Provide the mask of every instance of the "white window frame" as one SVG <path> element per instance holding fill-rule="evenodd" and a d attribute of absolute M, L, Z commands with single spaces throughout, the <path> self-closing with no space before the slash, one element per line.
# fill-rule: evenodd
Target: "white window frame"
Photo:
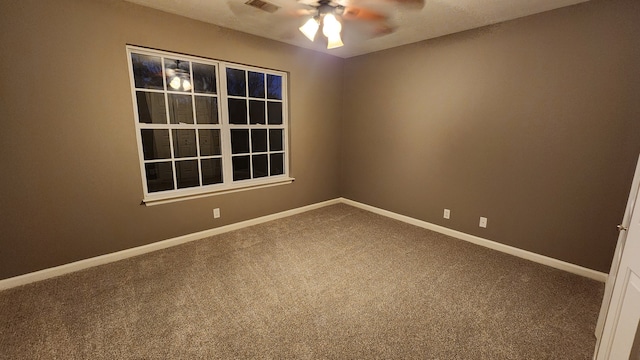
<path fill-rule="evenodd" d="M 258 67 L 245 65 L 135 46 L 127 45 L 126 50 L 130 79 L 136 136 L 143 190 L 143 203 L 147 205 L 153 205 L 226 193 L 291 183 L 295 179 L 290 176 L 290 155 L 288 109 L 288 76 L 286 72 Z M 136 88 L 131 57 L 132 53 L 155 56 L 160 56 L 163 62 L 165 57 L 182 60 L 193 61 L 203 64 L 216 66 L 216 96 L 218 100 L 218 124 L 189 124 L 172 124 L 169 120 L 169 107 L 166 98 L 168 94 L 176 93 L 208 96 L 203 94 L 195 93 L 193 89 L 189 92 L 175 92 L 168 90 L 166 84 L 163 90 Z M 248 71 L 260 72 L 265 74 L 265 87 L 267 74 L 282 76 L 282 100 L 267 99 L 266 94 L 264 99 L 258 100 L 282 102 L 282 125 L 258 124 L 238 125 L 230 124 L 229 120 L 226 71 L 227 67 Z M 220 135 L 222 159 L 222 183 L 177 189 L 173 136 L 173 129 L 220 129 Z M 231 145 L 231 130 L 237 128 L 260 129 L 271 129 L 275 128 L 283 130 L 284 162 L 283 174 L 252 179 L 233 181 L 233 175 Z M 141 123 L 139 119 L 136 90 L 160 93 L 164 94 L 167 120 L 166 124 L 155 124 Z M 154 160 L 145 160 L 141 133 L 142 129 L 169 129 L 170 159 Z M 148 192 L 145 163 L 169 161 L 172 163 L 174 190 Z M 202 182 L 202 173 L 200 169 L 200 158 L 212 158 L 212 156 L 200 156 L 199 138 L 196 136 L 197 157 L 179 158 L 177 160 L 197 160 L 200 184 Z M 162 69 L 163 83 L 166 83 L 165 68 L 163 64 Z M 247 99 L 252 99 L 248 95 L 248 83 L 247 86 Z M 195 100 L 192 105 L 195 110 Z M 249 171 L 253 172 L 251 164 Z M 267 143 L 269 138 L 267 134 Z"/>

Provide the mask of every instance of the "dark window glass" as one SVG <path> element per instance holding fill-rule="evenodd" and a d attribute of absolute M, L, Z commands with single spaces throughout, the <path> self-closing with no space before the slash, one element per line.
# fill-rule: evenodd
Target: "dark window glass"
<path fill-rule="evenodd" d="M 233 176 L 233 181 L 249 179 L 251 178 L 250 169 L 250 156 L 236 156 L 232 158 Z"/>
<path fill-rule="evenodd" d="M 250 124 L 266 124 L 265 113 L 265 101 L 249 100 L 249 106 Z"/>
<path fill-rule="evenodd" d="M 252 129 L 251 132 L 251 151 L 255 153 L 256 152 L 267 152 L 267 129 Z"/>
<path fill-rule="evenodd" d="M 201 159 L 202 183 L 204 185 L 208 185 L 215 184 L 223 182 L 222 171 L 222 161 L 218 157 L 213 159 Z"/>
<path fill-rule="evenodd" d="M 163 93 L 156 93 L 137 91 L 136 93 L 138 113 L 139 123 L 167 124 L 166 115 L 166 109 L 164 95 Z"/>
<path fill-rule="evenodd" d="M 246 72 L 243 70 L 228 68 L 226 69 L 227 79 L 227 89 L 228 95 L 237 96 L 246 96 L 246 83 L 245 76 Z"/>
<path fill-rule="evenodd" d="M 177 187 L 182 188 L 195 187 L 200 185 L 199 182 L 198 164 L 197 160 L 188 160 L 184 161 L 176 161 L 175 165 L 176 167 L 176 173 Z"/>
<path fill-rule="evenodd" d="M 282 76 L 267 74 L 267 97 L 270 99 L 275 99 L 282 100 Z"/>
<path fill-rule="evenodd" d="M 165 58 L 165 73 L 167 86 L 167 90 L 191 92 L 193 86 L 190 73 L 190 62 Z"/>
<path fill-rule="evenodd" d="M 262 73 L 253 72 L 249 71 L 248 74 L 249 96 L 256 98 L 265 98 L 265 85 L 264 74 Z"/>
<path fill-rule="evenodd" d="M 276 154 L 270 154 L 270 174 L 271 176 L 284 174 L 284 154 L 282 153 L 278 153 Z"/>
<path fill-rule="evenodd" d="M 277 124 L 282 124 L 283 122 L 282 111 L 282 103 L 278 102 L 268 102 L 267 106 L 268 110 L 268 121 L 270 125 Z"/>
<path fill-rule="evenodd" d="M 174 129 L 172 134 L 173 138 L 175 158 L 189 157 L 193 157 L 197 156 L 196 142 L 195 137 L 195 130 L 191 129 L 178 130 Z"/>
<path fill-rule="evenodd" d="M 174 190 L 173 176 L 173 172 L 171 162 L 161 162 L 159 163 L 149 163 L 145 164 L 145 171 L 146 175 L 147 187 L 149 192 L 153 192 L 170 190 Z"/>
<path fill-rule="evenodd" d="M 132 53 L 131 56 L 134 78 L 135 88 L 163 89 L 162 68 L 161 58 L 156 56 L 144 55 Z"/>
<path fill-rule="evenodd" d="M 200 151 L 201 156 L 221 155 L 220 136 L 220 131 L 216 129 L 200 129 L 198 131 Z"/>
<path fill-rule="evenodd" d="M 231 129 L 231 138 L 232 152 L 233 154 L 244 153 L 249 153 L 249 129 Z"/>
<path fill-rule="evenodd" d="M 181 123 L 188 124 L 194 124 L 192 101 L 192 97 L 190 95 L 168 94 L 169 109 L 170 121 L 173 124 L 177 124 Z"/>
<path fill-rule="evenodd" d="M 171 152 L 169 138 L 169 130 L 165 129 L 142 129 L 141 132 L 144 160 L 166 159 L 171 157 Z"/>
<path fill-rule="evenodd" d="M 195 96 L 196 120 L 197 124 L 218 124 L 218 119 L 217 98 L 213 97 Z"/>
<path fill-rule="evenodd" d="M 229 123 L 232 124 L 247 124 L 247 113 L 246 100 L 242 99 L 233 99 L 229 98 L 228 101 Z"/>
<path fill-rule="evenodd" d="M 207 93 L 214 94 L 217 92 L 216 85 L 216 75 L 215 66 L 196 63 L 192 63 L 194 87 L 194 91 L 198 93 Z"/>
<path fill-rule="evenodd" d="M 270 129 L 269 134 L 269 151 L 282 151 L 283 149 L 283 130 L 281 129 Z"/>
<path fill-rule="evenodd" d="M 267 154 L 257 155 L 252 156 L 253 178 L 265 177 L 269 175 L 268 169 L 268 165 Z"/>

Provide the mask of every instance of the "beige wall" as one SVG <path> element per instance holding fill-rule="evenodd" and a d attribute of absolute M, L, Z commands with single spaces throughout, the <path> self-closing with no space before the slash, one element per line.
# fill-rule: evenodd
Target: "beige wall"
<path fill-rule="evenodd" d="M 637 0 L 594 1 L 493 26 L 346 60 L 344 87 L 347 101 L 343 110 L 341 180 L 341 195 L 348 198 L 485 238 L 594 269 L 608 272 L 617 236 L 615 227 L 621 220 L 640 146 L 640 4 Z M 478 228 L 479 216 L 488 216 L 488 229 Z M 452 210 L 452 219 L 445 222 L 442 217 L 444 207 Z"/>
<path fill-rule="evenodd" d="M 0 92 L 1 129 L 0 190 L 0 279 L 215 227 L 338 197 L 338 133 L 342 98 L 340 79 L 343 66 L 340 59 L 118 1 L 50 0 L 0 1 L 0 62 L 2 69 Z M 293 184 L 150 207 L 139 205 L 143 194 L 137 150 L 125 44 L 132 44 L 282 70 L 290 73 L 291 175 L 297 179 Z M 215 207 L 221 208 L 222 218 L 214 221 L 211 210 Z"/>

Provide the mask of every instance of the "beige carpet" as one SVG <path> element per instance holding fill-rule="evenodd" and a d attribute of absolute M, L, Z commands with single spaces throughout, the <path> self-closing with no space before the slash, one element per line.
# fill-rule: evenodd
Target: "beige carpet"
<path fill-rule="evenodd" d="M 14 289 L 0 292 L 0 359 L 210 359 L 215 358 L 330 359 L 590 359 L 595 345 L 594 329 L 604 287 L 601 283 L 523 260 L 344 205 L 336 205 L 222 235 Z"/>

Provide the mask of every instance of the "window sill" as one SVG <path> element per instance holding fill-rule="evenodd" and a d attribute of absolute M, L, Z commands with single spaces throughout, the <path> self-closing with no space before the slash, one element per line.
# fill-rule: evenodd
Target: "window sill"
<path fill-rule="evenodd" d="M 192 194 L 168 194 L 159 196 L 147 197 L 143 199 L 141 205 L 152 206 L 200 198 L 231 193 L 242 191 L 257 189 L 281 185 L 291 184 L 296 178 L 286 177 L 267 182 L 253 183 L 248 182 L 248 183 L 230 188 L 213 190 L 211 191 Z"/>

